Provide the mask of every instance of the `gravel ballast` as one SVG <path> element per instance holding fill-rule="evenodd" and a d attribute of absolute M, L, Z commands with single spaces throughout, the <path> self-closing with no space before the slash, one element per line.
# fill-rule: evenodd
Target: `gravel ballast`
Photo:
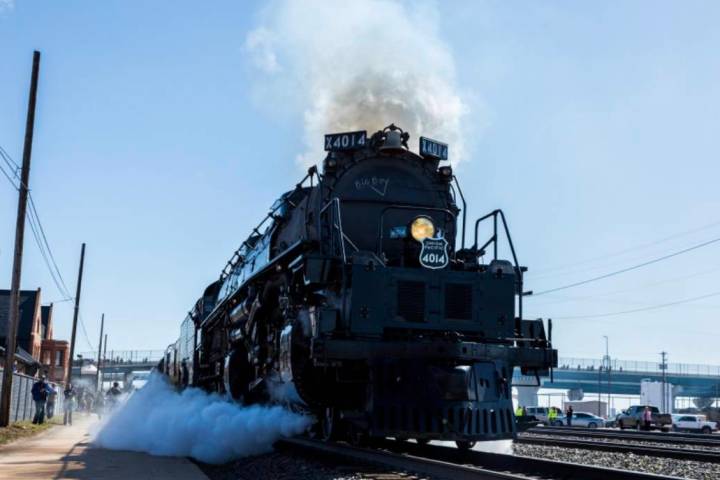
<path fill-rule="evenodd" d="M 432 480 L 425 477 L 357 463 L 332 461 L 321 458 L 311 458 L 290 452 L 273 452 L 267 454 L 244 458 L 224 465 L 217 465 L 197 464 L 211 480 L 338 480 Z"/>
<path fill-rule="evenodd" d="M 513 444 L 513 452 L 518 455 L 567 462 L 652 473 L 696 480 L 715 480 L 720 479 L 720 464 L 715 464 L 655 457 L 625 453 L 606 452 L 592 450 L 522 444 Z"/>

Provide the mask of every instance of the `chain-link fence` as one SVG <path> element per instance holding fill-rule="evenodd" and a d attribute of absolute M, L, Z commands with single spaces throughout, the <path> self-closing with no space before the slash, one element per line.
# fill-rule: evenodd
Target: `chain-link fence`
<path fill-rule="evenodd" d="M 32 420 L 35 412 L 35 408 L 31 391 L 33 385 L 38 379 L 14 372 L 13 377 L 11 396 L 10 421 L 17 422 L 27 420 Z M 63 413 L 63 387 L 57 383 L 57 393 L 54 411 L 56 415 Z M 2 392 L 2 382 L 0 382 L 0 395 Z M 2 369 L 0 369 L 0 379 L 2 374 Z"/>

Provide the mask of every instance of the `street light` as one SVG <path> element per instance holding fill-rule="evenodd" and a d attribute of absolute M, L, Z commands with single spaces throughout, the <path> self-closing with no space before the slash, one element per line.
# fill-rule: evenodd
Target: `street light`
<path fill-rule="evenodd" d="M 611 396 L 611 360 L 609 354 L 609 337 L 606 335 L 604 335 L 606 351 L 605 357 L 605 361 L 608 378 L 608 393 L 607 412 L 608 418 L 610 414 Z"/>

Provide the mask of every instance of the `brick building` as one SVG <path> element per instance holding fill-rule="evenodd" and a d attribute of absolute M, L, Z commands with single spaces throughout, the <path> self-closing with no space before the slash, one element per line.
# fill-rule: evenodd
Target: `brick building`
<path fill-rule="evenodd" d="M 24 373 L 34 375 L 42 363 L 42 370 L 52 382 L 64 382 L 67 377 L 69 358 L 69 345 L 67 341 L 53 339 L 53 304 L 42 306 L 41 301 L 41 289 L 35 290 L 21 290 L 20 295 L 19 321 L 17 335 L 17 352 L 26 352 L 36 363 L 32 365 L 25 361 L 19 366 Z M 0 290 L 0 345 L 5 346 L 9 313 L 9 306 L 10 290 Z"/>
<path fill-rule="evenodd" d="M 41 362 L 43 366 L 43 370 L 49 381 L 54 382 L 65 383 L 68 374 L 69 356 L 69 343 L 64 340 L 46 339 L 42 341 L 42 355 Z"/>

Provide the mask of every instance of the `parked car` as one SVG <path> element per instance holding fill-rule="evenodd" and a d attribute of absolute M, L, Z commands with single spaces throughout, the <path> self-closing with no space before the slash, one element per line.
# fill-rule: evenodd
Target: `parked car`
<path fill-rule="evenodd" d="M 643 405 L 636 405 L 630 407 L 622 412 L 617 420 L 618 425 L 621 429 L 630 428 L 635 428 L 640 429 L 643 425 L 642 419 L 644 411 L 646 407 Z M 661 414 L 658 408 L 653 406 L 649 406 L 652 416 L 650 424 L 650 429 L 658 429 L 664 431 L 668 431 L 672 425 L 672 418 L 670 414 Z"/>
<path fill-rule="evenodd" d="M 605 427 L 605 421 L 602 417 L 586 412 L 574 412 L 572 419 L 572 426 L 576 426 L 583 427 L 592 428 Z M 562 419 L 565 420 L 565 417 Z"/>
<path fill-rule="evenodd" d="M 622 414 L 623 413 L 617 413 L 613 419 L 608 418 L 605 423 L 605 426 L 611 428 L 618 428 L 619 426 L 619 420 Z"/>
<path fill-rule="evenodd" d="M 676 414 L 672 414 L 672 427 L 673 431 L 700 432 L 700 433 L 709 434 L 718 430 L 716 422 L 708 421 L 704 415 Z"/>

